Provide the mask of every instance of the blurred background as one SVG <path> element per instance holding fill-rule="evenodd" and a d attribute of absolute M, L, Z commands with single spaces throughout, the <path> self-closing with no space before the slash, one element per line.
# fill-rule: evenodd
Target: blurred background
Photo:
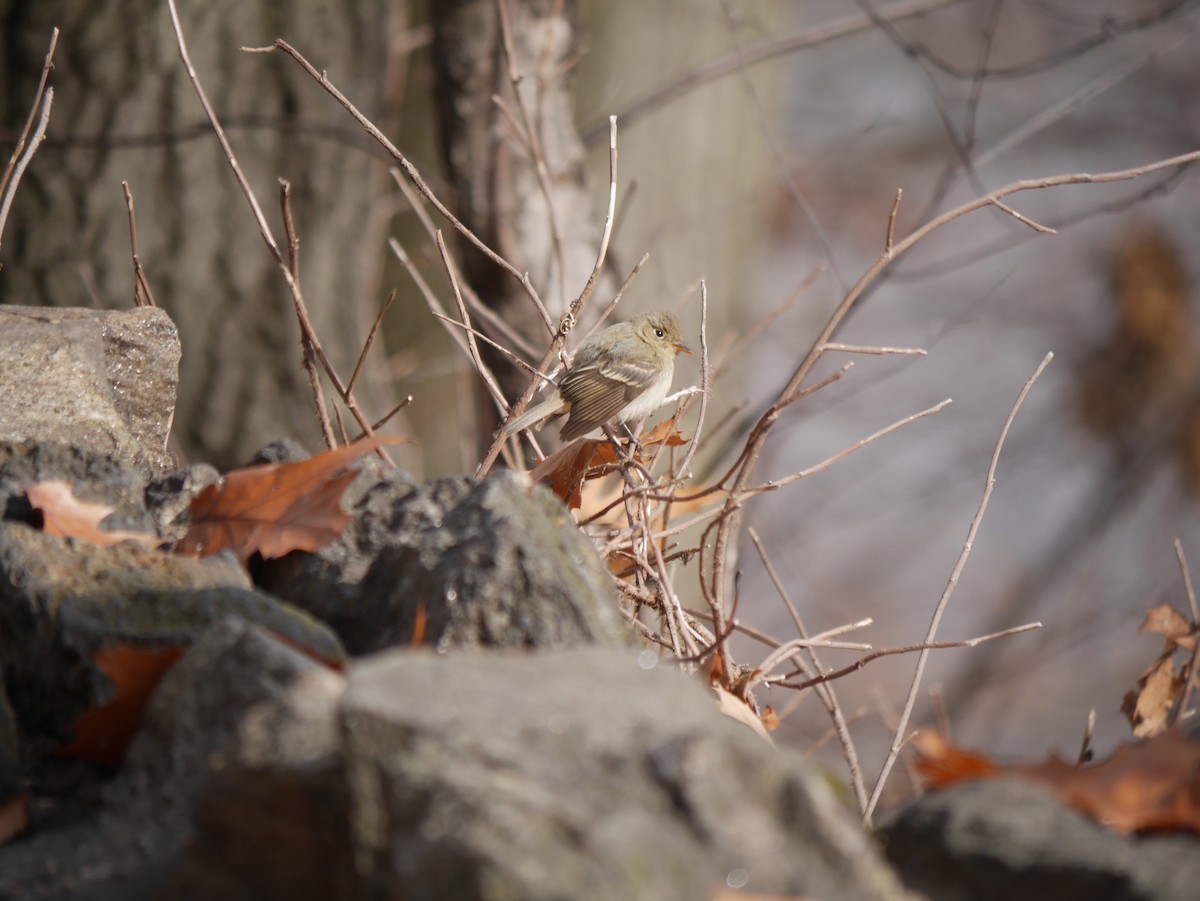
<path fill-rule="evenodd" d="M 757 471 L 762 479 L 788 475 L 949 396 L 953 405 L 864 448 L 826 471 L 750 503 L 746 515 L 812 632 L 869 617 L 875 624 L 848 637 L 883 648 L 920 642 L 977 510 L 992 449 L 1016 393 L 1048 350 L 1057 355 L 1018 416 L 1002 457 L 989 510 L 939 636 L 962 639 L 1037 620 L 1044 628 L 983 646 L 935 652 L 916 711 L 919 725 L 932 721 L 935 693 L 957 740 L 1002 755 L 1075 754 L 1092 707 L 1101 754 L 1129 735 L 1120 700 L 1162 646 L 1137 630 L 1146 609 L 1164 602 L 1188 610 L 1173 541 L 1200 567 L 1200 400 L 1195 333 L 1199 174 L 1182 167 L 1123 182 L 1022 192 L 1006 202 L 1057 234 L 1042 234 L 993 208 L 970 213 L 920 243 L 873 284 L 836 340 L 852 344 L 924 347 L 927 357 L 827 355 L 813 381 L 854 359 L 845 378 L 787 410 Z M 735 410 L 733 423 L 701 455 L 698 470 L 716 467 L 794 370 L 837 303 L 880 254 L 898 188 L 897 240 L 937 215 L 1017 179 L 1128 168 L 1200 149 L 1199 3 L 1194 0 L 679 1 L 508 2 L 530 117 L 543 126 L 553 188 L 576 190 L 559 225 L 570 247 L 558 262 L 521 262 L 556 316 L 590 271 L 607 199 L 609 114 L 620 116 L 617 222 L 598 309 L 644 253 L 651 255 L 622 303 L 620 316 L 662 305 L 679 309 L 691 342 L 699 330 L 698 279 L 709 288 L 709 342 L 721 347 L 785 304 L 715 387 L 710 423 Z M 379 416 L 409 393 L 416 401 L 386 428 L 420 437 L 400 461 L 421 478 L 472 472 L 495 418 L 474 373 L 387 242 L 394 238 L 447 309 L 454 304 L 435 246 L 387 170 L 394 163 L 291 61 L 237 50 L 288 38 L 381 126 L 445 201 L 508 256 L 547 238 L 539 185 L 498 49 L 497 3 L 303 0 L 281 14 L 271 3 L 181 3 L 194 58 L 263 204 L 273 204 L 279 176 L 295 183 L 304 285 L 318 331 L 342 373 L 349 372 L 385 295 L 400 291 L 360 384 L 360 403 Z M 319 447 L 301 373 L 290 303 L 180 68 L 162 3 L 133 0 L 108 5 L 119 19 L 60 0 L 1 0 L 0 151 L 6 156 L 27 113 L 52 24 L 61 27 L 53 126 L 21 189 L 1 248 L 0 303 L 127 306 L 133 290 L 121 179 L 137 198 L 141 257 L 158 298 L 180 325 L 185 355 L 176 432 L 181 455 L 232 466 L 284 432 Z M 871 783 L 914 668 L 913 655 L 882 659 L 836 684 Z M 795 630 L 751 543 L 743 535 L 740 620 L 785 641 Z M 484 303 L 544 348 L 519 286 L 459 248 L 465 273 Z M 786 715 L 780 741 L 840 760 L 818 703 L 777 690 L 763 698 Z M 739 638 L 735 657 L 753 665 L 767 649 Z M 702 606 L 693 578 L 676 577 L 686 605 Z M 692 359 L 677 370 L 677 387 L 699 379 Z M 474 64 L 454 54 L 477 39 L 484 48 Z M 828 667 L 852 662 L 855 653 L 825 651 Z M 476 154 L 508 141 L 508 155 Z"/>

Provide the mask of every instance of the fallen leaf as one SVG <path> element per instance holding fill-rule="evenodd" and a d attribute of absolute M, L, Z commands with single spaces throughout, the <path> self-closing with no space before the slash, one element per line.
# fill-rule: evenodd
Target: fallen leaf
<path fill-rule="evenodd" d="M 182 655 L 185 649 L 178 647 L 148 647 L 125 643 L 117 643 L 92 653 L 92 659 L 97 668 L 113 685 L 113 696 L 104 704 L 85 711 L 76 722 L 71 739 L 56 752 L 59 756 L 78 759 L 109 766 L 116 766 L 121 763 L 126 749 L 140 725 L 144 708 L 162 677 Z"/>
<path fill-rule="evenodd" d="M 1175 728 L 1148 740 L 1121 746 L 1106 762 L 1077 767 L 1054 755 L 1037 764 L 998 764 L 975 752 L 961 750 L 936 733 L 922 733 L 914 743 L 919 755 L 916 767 L 931 787 L 939 788 L 968 779 L 1014 777 L 1044 787 L 1064 802 L 1114 831 L 1127 833 L 1182 829 L 1200 834 L 1200 742 L 1191 741 Z"/>
<path fill-rule="evenodd" d="M 88 502 L 75 498 L 72 483 L 60 480 L 48 480 L 26 487 L 25 493 L 32 506 L 43 514 L 43 531 L 54 536 L 78 538 L 100 546 L 112 546 L 128 540 L 133 540 L 149 546 L 157 546 L 163 542 L 153 534 L 101 529 L 100 524 L 115 508 L 103 504 Z"/>
<path fill-rule="evenodd" d="M 23 791 L 7 799 L 0 803 L 0 846 L 4 845 L 25 830 L 29 823 L 29 807 L 30 795 L 29 791 Z"/>
<path fill-rule="evenodd" d="M 207 487 L 191 502 L 192 523 L 186 536 L 176 545 L 176 553 L 197 557 L 213 555 L 227 549 L 233 551 L 244 565 L 255 551 L 267 558 L 277 558 L 295 550 L 313 552 L 338 539 L 351 517 L 341 509 L 341 496 L 358 472 L 347 469 L 355 460 L 385 444 L 400 443 L 408 439 L 375 437 L 298 462 L 259 465 L 228 473 L 220 484 Z"/>

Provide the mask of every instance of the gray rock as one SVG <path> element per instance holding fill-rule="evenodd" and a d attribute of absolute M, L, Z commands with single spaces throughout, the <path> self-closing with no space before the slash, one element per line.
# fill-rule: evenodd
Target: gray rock
<path fill-rule="evenodd" d="M 947 790 L 930 793 L 893 814 L 879 829 L 885 851 L 908 885 L 927 894 L 932 901 L 1006 901 L 1017 898 L 1063 901 L 1191 901 L 1200 893 L 1200 839 L 1191 835 L 1127 836 L 1112 833 L 1037 787 L 1010 780 L 985 780 L 960 784 Z"/>
<path fill-rule="evenodd" d="M 135 531 L 155 532 L 155 525 L 145 506 L 145 477 L 117 457 L 63 444 L 0 441 L 0 514 L 3 518 L 33 523 L 38 521 L 25 494 L 26 488 L 42 481 L 59 480 L 71 483 L 76 497 L 83 501 L 106 504 L 115 510 L 104 522 L 104 527 Z"/>
<path fill-rule="evenodd" d="M 149 307 L 123 311 L 2 306 L 0 314 L 0 440 L 56 442 L 122 458 L 146 476 L 167 471 L 176 465 L 166 446 L 174 412 L 181 350 L 176 328 L 164 310 Z"/>
<path fill-rule="evenodd" d="M 568 651 L 462 653 L 443 656 L 416 650 L 391 651 L 354 663 L 339 714 L 341 748 L 339 754 L 343 791 L 319 768 L 305 784 L 300 768 L 249 769 L 206 797 L 198 815 L 198 834 L 188 848 L 167 894 L 172 898 L 291 899 L 307 879 L 322 892 L 299 892 L 309 898 L 550 899 L 698 899 L 723 886 L 843 900 L 909 898 L 848 809 L 837 800 L 818 771 L 797 756 L 779 751 L 716 711 L 714 700 L 694 681 L 664 667 L 651 672 L 638 667 L 632 652 L 594 648 Z M 266 784 L 286 799 L 273 811 L 260 789 Z M 281 873 L 262 865 L 262 860 L 282 862 Z"/>
<path fill-rule="evenodd" d="M 231 561 L 221 558 L 198 560 L 175 556 L 129 542 L 108 548 L 51 536 L 18 523 L 0 522 L 0 657 L 8 693 L 24 738 L 56 742 L 67 738 L 80 713 L 110 699 L 113 686 L 92 658 L 97 650 L 123 645 L 177 652 L 190 646 L 207 627 L 232 615 L 263 626 L 323 659 L 340 660 L 343 653 L 333 633 L 307 615 L 249 587 L 244 573 Z"/>
<path fill-rule="evenodd" d="M 238 761 L 254 765 L 291 763 L 320 756 L 333 746 L 335 733 L 334 709 L 346 682 L 340 674 L 284 643 L 261 627 L 231 617 L 206 630 L 161 681 L 143 715 L 141 726 L 126 756 L 124 771 L 138 795 L 161 804 L 180 803 L 191 798 L 209 776 Z"/>
<path fill-rule="evenodd" d="M 128 754 L 122 774 L 99 790 L 100 805 L 58 828 L 37 830 L 30 837 L 0 849 L 0 896 L 5 899 L 80 898 L 132 901 L 162 897 L 162 884 L 192 832 L 191 806 L 202 787 L 217 792 L 224 769 L 236 763 L 261 767 L 268 759 L 276 770 L 313 777 L 312 761 L 326 758 L 336 741 L 336 705 L 345 680 L 257 627 L 230 618 L 208 629 L 163 679 L 146 710 L 143 725 Z M 277 827 L 286 832 L 290 819 L 279 781 L 262 780 L 247 787 L 245 799 L 256 798 L 283 822 Z M 335 894 L 314 895 L 302 889 L 292 897 L 339 897 Z M 309 812 L 314 816 L 330 810 L 324 803 Z M 286 879 L 287 865 L 270 868 Z"/>
<path fill-rule="evenodd" d="M 354 516 L 342 539 L 313 555 L 293 554 L 276 561 L 266 561 L 254 570 L 256 584 L 330 623 L 353 655 L 412 642 L 417 618 L 424 618 L 423 642 L 440 647 L 562 647 L 593 643 L 620 645 L 628 642 L 628 629 L 620 619 L 611 580 L 593 548 L 550 493 L 509 472 L 500 472 L 479 483 L 463 478 L 437 480 L 419 488 L 399 473 L 381 477 L 366 474 L 348 493 L 345 506 Z"/>

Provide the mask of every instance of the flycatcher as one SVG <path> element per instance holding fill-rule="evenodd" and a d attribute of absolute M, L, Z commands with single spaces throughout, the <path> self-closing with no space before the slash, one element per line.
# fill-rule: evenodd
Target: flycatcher
<path fill-rule="evenodd" d="M 563 441 L 570 441 L 610 422 L 625 423 L 639 421 L 656 410 L 666 396 L 672 381 L 677 352 L 692 353 L 682 341 L 678 319 L 668 311 L 653 311 L 608 327 L 588 339 L 576 351 L 570 368 L 561 379 L 550 397 L 503 427 L 506 434 L 518 431 L 546 419 L 567 415 L 568 419 L 559 434 Z"/>

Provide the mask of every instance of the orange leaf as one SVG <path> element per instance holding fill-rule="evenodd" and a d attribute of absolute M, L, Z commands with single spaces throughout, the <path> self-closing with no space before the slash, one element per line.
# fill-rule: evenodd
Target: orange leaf
<path fill-rule="evenodd" d="M 530 477 L 535 483 L 548 479 L 548 486 L 571 510 L 581 507 L 581 494 L 584 481 L 607 475 L 619 461 L 614 445 L 606 439 L 583 439 L 569 444 L 547 457 L 530 472 Z M 654 446 L 678 446 L 687 442 L 674 427 L 673 421 L 668 419 L 651 431 L 640 435 L 639 444 L 644 448 Z M 639 459 L 645 461 L 645 455 L 639 454 Z"/>
<path fill-rule="evenodd" d="M 984 778 L 996 775 L 997 766 L 983 756 L 954 746 L 945 736 L 935 731 L 920 731 L 911 743 L 918 755 L 916 766 L 918 772 L 930 787 L 941 788 L 962 780 Z"/>
<path fill-rule="evenodd" d="M 1128 833 L 1158 830 L 1185 830 L 1200 833 L 1200 742 L 1189 741 L 1179 730 L 1171 729 L 1149 740 L 1121 746 L 1107 761 L 1089 766 L 1074 766 L 1053 755 L 1041 763 L 1006 765 L 994 763 L 981 755 L 959 749 L 937 733 L 922 733 L 914 743 L 919 752 L 918 769 L 933 787 L 943 787 L 965 779 L 993 777 L 1015 777 L 1044 787 L 1064 802 L 1115 831 Z"/>
<path fill-rule="evenodd" d="M 593 461 L 600 446 L 608 444 L 606 440 L 584 439 L 567 445 L 549 456 L 535 467 L 530 474 L 531 481 L 538 482 L 548 479 L 548 487 L 571 509 L 578 509 L 581 503 L 581 489 L 588 472 L 593 468 Z"/>
<path fill-rule="evenodd" d="M 213 555 L 227 549 L 234 551 L 243 565 L 255 551 L 267 558 L 279 557 L 295 550 L 313 552 L 338 539 L 350 518 L 341 508 L 341 496 L 358 472 L 346 469 L 358 458 L 384 444 L 399 443 L 408 439 L 375 437 L 295 463 L 265 464 L 228 473 L 221 484 L 207 487 L 191 502 L 192 525 L 176 547 L 176 553 L 198 557 Z"/>
<path fill-rule="evenodd" d="M 57 751 L 60 756 L 78 758 L 91 762 L 111 766 L 119 766 L 127 747 L 139 727 L 144 708 L 163 675 L 183 655 L 184 647 L 147 647 L 124 643 L 118 643 L 94 652 L 91 657 L 98 670 L 113 683 L 113 695 L 107 703 L 84 712 L 76 722 L 71 740 Z"/>
<path fill-rule="evenodd" d="M 74 496 L 71 483 L 60 480 L 48 480 L 30 486 L 24 491 L 32 506 L 40 511 L 43 517 L 43 531 L 53 536 L 78 538 L 100 546 L 112 546 L 128 540 L 134 540 L 150 546 L 157 546 L 162 541 L 151 534 L 100 529 L 100 524 L 115 508 L 106 505 L 82 501 Z"/>
<path fill-rule="evenodd" d="M 27 790 L 0 802 L 0 846 L 4 845 L 25 830 L 29 823 L 29 809 L 30 794 Z"/>

